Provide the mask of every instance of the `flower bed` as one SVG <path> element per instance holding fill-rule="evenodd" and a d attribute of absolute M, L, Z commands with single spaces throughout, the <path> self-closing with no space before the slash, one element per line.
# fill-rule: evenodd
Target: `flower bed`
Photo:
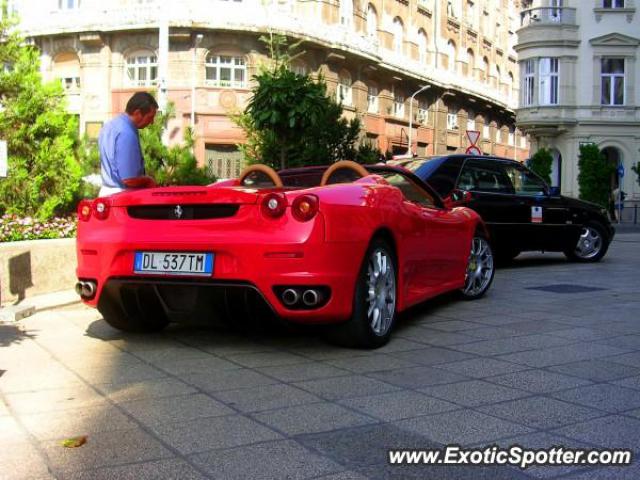
<path fill-rule="evenodd" d="M 76 237 L 76 216 L 60 218 L 62 217 L 56 217 L 50 220 L 42 221 L 29 217 L 21 217 L 14 215 L 5 214 L 0 219 L 0 242 L 9 242 L 27 240 L 64 238 Z"/>

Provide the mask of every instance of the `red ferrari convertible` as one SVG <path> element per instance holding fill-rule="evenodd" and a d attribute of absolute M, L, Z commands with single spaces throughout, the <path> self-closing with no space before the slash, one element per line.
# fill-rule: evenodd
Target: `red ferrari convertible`
<path fill-rule="evenodd" d="M 334 334 L 343 343 L 372 349 L 387 343 L 398 312 L 441 293 L 458 290 L 465 299 L 480 298 L 490 286 L 494 273 L 493 256 L 482 219 L 472 210 L 451 204 L 445 204 L 431 188 L 401 167 L 367 166 L 344 160 L 327 167 L 310 167 L 277 172 L 264 165 L 252 165 L 238 178 L 203 187 L 166 187 L 129 191 L 80 203 L 77 243 L 77 290 L 85 303 L 98 308 L 107 323 L 123 331 L 159 331 L 172 321 L 185 321 L 197 317 L 234 319 L 271 313 L 284 320 L 298 323 L 335 324 Z"/>

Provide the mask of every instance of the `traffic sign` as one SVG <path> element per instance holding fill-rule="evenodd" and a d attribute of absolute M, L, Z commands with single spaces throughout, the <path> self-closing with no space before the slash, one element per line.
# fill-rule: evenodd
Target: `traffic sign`
<path fill-rule="evenodd" d="M 619 178 L 623 178 L 625 173 L 624 165 L 621 163 L 620 163 L 617 168 L 617 174 Z"/>
<path fill-rule="evenodd" d="M 480 149 L 476 146 L 474 145 L 470 145 L 466 150 L 466 154 L 475 155 L 482 155 L 482 153 Z"/>
<path fill-rule="evenodd" d="M 476 144 L 480 136 L 480 131 L 468 130 L 467 129 L 466 133 L 469 140 L 471 146 L 477 145 Z"/>

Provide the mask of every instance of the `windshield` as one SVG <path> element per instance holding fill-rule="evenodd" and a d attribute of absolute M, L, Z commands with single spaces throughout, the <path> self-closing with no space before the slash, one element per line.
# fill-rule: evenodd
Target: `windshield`
<path fill-rule="evenodd" d="M 405 161 L 399 164 L 399 165 L 413 173 L 420 178 L 424 179 L 429 178 L 434 171 L 444 162 L 446 158 L 441 156 L 433 156 L 429 157 L 417 158 Z"/>

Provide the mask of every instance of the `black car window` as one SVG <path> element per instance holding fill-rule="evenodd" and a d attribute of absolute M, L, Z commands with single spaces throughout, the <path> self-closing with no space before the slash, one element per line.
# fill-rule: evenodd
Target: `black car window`
<path fill-rule="evenodd" d="M 442 197 L 448 196 L 455 187 L 456 180 L 460 171 L 460 167 L 463 159 L 452 158 L 442 163 L 427 179 L 427 181 L 438 194 Z"/>
<path fill-rule="evenodd" d="M 397 172 L 389 171 L 375 172 L 375 173 L 382 176 L 389 184 L 394 186 L 401 190 L 405 198 L 409 201 L 425 207 L 436 207 L 436 203 L 433 197 L 429 193 L 418 186 L 405 176 Z"/>
<path fill-rule="evenodd" d="M 468 190 L 493 193 L 514 194 L 514 189 L 509 177 L 503 169 L 499 162 L 487 159 L 468 159 L 464 165 L 458 181 L 458 188 L 462 190 Z"/>
<path fill-rule="evenodd" d="M 504 167 L 513 185 L 517 195 L 537 196 L 545 194 L 546 188 L 544 182 L 522 166 L 515 164 L 505 164 Z"/>

